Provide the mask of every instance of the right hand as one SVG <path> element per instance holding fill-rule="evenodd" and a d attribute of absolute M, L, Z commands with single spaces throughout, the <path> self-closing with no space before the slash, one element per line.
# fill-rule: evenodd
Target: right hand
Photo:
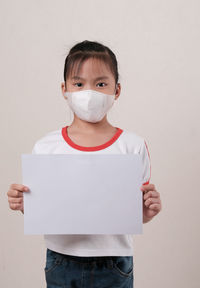
<path fill-rule="evenodd" d="M 9 205 L 12 210 L 20 210 L 23 214 L 24 212 L 23 194 L 23 192 L 28 192 L 29 190 L 30 189 L 26 186 L 21 184 L 11 184 L 7 193 Z"/>

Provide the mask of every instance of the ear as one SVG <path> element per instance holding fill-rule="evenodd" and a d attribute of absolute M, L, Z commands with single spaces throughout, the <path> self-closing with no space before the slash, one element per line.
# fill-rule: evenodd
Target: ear
<path fill-rule="evenodd" d="M 121 91 L 121 84 L 119 83 L 117 83 L 116 87 L 115 100 L 117 100 L 120 95 Z"/>
<path fill-rule="evenodd" d="M 61 90 L 64 98 L 67 99 L 67 96 L 64 95 L 65 91 L 66 93 L 65 83 L 63 81 L 61 84 Z"/>

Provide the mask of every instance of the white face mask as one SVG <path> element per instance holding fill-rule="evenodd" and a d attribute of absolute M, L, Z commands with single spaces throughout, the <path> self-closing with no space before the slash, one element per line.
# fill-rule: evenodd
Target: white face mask
<path fill-rule="evenodd" d="M 101 121 L 105 115 L 112 106 L 114 102 L 115 94 L 114 95 L 104 94 L 104 93 L 93 90 L 81 90 L 83 91 L 69 92 L 65 92 L 64 95 L 67 96 L 68 103 L 73 112 L 81 119 L 86 121 L 95 123 Z"/>

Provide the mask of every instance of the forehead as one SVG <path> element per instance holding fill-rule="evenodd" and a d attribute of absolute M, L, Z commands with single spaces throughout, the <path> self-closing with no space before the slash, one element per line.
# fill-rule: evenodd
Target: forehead
<path fill-rule="evenodd" d="M 102 77 L 98 79 L 102 79 L 106 79 L 114 77 L 110 70 L 110 67 L 103 61 L 99 59 L 94 58 L 90 57 L 92 58 L 87 59 L 84 61 L 83 61 L 79 70 L 78 72 L 78 69 L 79 63 L 76 63 L 73 68 L 73 69 L 70 74 L 70 78 L 75 79 L 87 78 L 88 77 L 97 79 L 97 77 Z"/>

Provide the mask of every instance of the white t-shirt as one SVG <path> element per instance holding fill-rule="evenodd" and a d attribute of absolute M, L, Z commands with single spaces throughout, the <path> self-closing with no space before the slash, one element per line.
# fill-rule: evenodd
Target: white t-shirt
<path fill-rule="evenodd" d="M 80 154 L 84 153 L 107 154 L 117 154 L 138 153 L 142 155 L 143 169 L 143 184 L 148 184 L 151 176 L 151 166 L 149 153 L 146 142 L 142 137 L 132 132 L 123 130 L 117 127 L 115 135 L 108 141 L 101 145 L 90 147 L 86 147 L 75 144 L 69 137 L 67 131 L 68 125 L 57 130 L 49 132 L 37 141 L 36 142 L 31 153 L 42 154 Z M 79 256 L 133 256 L 132 235 L 122 234 L 113 235 L 105 234 L 71 234 L 67 235 L 53 234 L 44 235 L 46 247 L 54 251 L 64 254 Z"/>

